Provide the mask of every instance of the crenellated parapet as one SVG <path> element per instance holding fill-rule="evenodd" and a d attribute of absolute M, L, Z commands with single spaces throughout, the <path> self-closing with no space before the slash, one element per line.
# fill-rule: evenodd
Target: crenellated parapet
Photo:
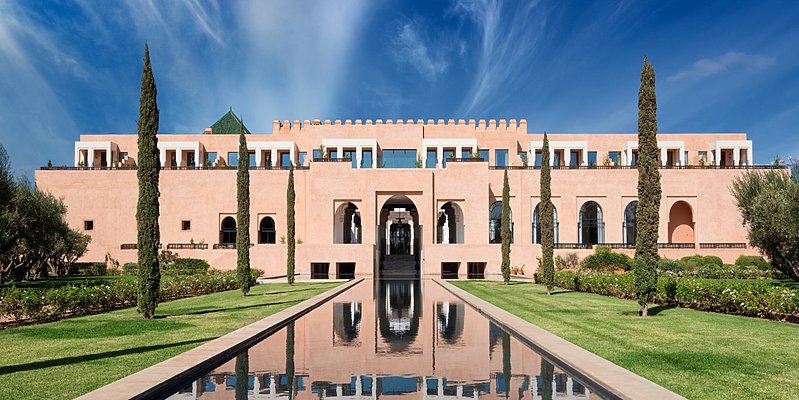
<path fill-rule="evenodd" d="M 390 125 L 400 125 L 410 127 L 429 127 L 444 128 L 448 127 L 469 128 L 479 131 L 488 131 L 522 133 L 527 133 L 527 119 L 498 119 L 481 119 L 477 120 L 473 119 L 450 119 L 446 120 L 442 119 L 415 120 L 411 119 L 387 119 L 345 120 L 315 119 L 302 121 L 298 120 L 291 121 L 287 120 L 274 120 L 272 126 L 272 133 L 287 134 L 297 133 L 309 127 L 314 128 L 321 126 L 326 127 L 339 127 L 344 126 L 348 127 Z"/>

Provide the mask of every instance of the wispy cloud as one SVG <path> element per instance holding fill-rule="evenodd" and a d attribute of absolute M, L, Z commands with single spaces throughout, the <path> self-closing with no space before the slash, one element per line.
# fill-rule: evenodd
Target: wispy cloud
<path fill-rule="evenodd" d="M 479 49 L 469 52 L 479 56 L 470 91 L 459 111 L 460 115 L 468 115 L 478 110 L 484 111 L 508 96 L 515 84 L 528 76 L 529 68 L 547 20 L 546 14 L 538 8 L 538 1 L 523 2 L 517 5 L 496 0 L 457 0 L 454 7 L 455 13 L 460 14 L 476 25 L 481 37 Z"/>
<path fill-rule="evenodd" d="M 764 69 L 776 63 L 776 58 L 772 58 L 754 54 L 748 54 L 734 51 L 730 51 L 722 55 L 711 58 L 703 58 L 697 61 L 691 66 L 680 71 L 673 75 L 668 77 L 666 81 L 676 81 L 686 79 L 697 79 L 709 77 L 720 73 L 738 68 L 746 69 L 751 71 Z"/>
<path fill-rule="evenodd" d="M 430 41 L 423 37 L 423 29 L 420 29 L 418 21 L 407 21 L 398 28 L 395 36 L 392 41 L 393 47 L 393 56 L 398 63 L 408 66 L 414 69 L 425 78 L 430 81 L 435 81 L 440 75 L 446 71 L 449 65 L 444 56 L 444 49 L 439 45 L 433 46 Z M 461 46 L 461 54 L 465 51 L 465 47 Z"/>

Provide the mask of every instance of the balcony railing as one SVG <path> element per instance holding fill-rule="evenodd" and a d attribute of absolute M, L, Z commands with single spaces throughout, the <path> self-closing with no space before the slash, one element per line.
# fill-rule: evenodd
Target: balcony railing
<path fill-rule="evenodd" d="M 657 245 L 659 249 L 693 249 L 696 247 L 695 243 L 658 243 L 658 245 Z"/>
<path fill-rule="evenodd" d="M 120 249 L 123 250 L 137 250 L 137 243 L 125 243 L 120 245 Z M 159 249 L 162 249 L 164 245 L 160 244 L 158 246 Z"/>
<path fill-rule="evenodd" d="M 204 243 L 167 243 L 167 249 L 172 250 L 203 250 L 208 249 L 208 244 Z"/>
<path fill-rule="evenodd" d="M 579 249 L 592 249 L 594 245 L 589 243 L 555 243 L 553 247 L 555 249 L 570 249 L 574 250 Z"/>
<path fill-rule="evenodd" d="M 770 165 L 736 165 L 724 166 L 708 165 L 666 166 L 658 165 L 658 169 L 675 169 L 680 170 L 684 169 L 699 170 L 737 169 L 746 170 L 771 170 L 788 169 L 784 166 Z M 138 166 L 96 166 L 92 167 L 82 166 L 44 166 L 39 169 L 44 171 L 53 170 L 76 171 L 95 170 L 137 170 Z M 580 165 L 574 166 L 565 165 L 561 166 L 550 166 L 554 170 L 584 170 L 588 169 L 605 170 L 630 169 L 637 169 L 637 166 L 621 165 Z M 160 170 L 234 170 L 238 167 L 225 165 L 226 166 L 163 166 Z M 520 165 L 499 166 L 494 165 L 488 167 L 493 170 L 540 170 L 541 166 L 530 165 L 526 166 Z M 249 170 L 289 170 L 290 166 L 250 166 Z M 312 162 L 352 163 L 352 159 L 344 158 L 338 159 L 314 158 Z M 450 158 L 445 162 L 483 162 L 488 161 L 481 158 Z M 308 170 L 311 166 L 294 166 L 294 170 Z M 419 168 L 414 166 L 407 166 L 408 169 Z M 380 163 L 378 159 L 378 168 L 382 168 Z"/>
<path fill-rule="evenodd" d="M 635 243 L 605 243 L 600 245 L 605 246 L 610 248 L 613 249 L 634 249 L 635 247 Z"/>
<path fill-rule="evenodd" d="M 747 249 L 747 244 L 745 243 L 700 243 L 700 249 Z"/>
<path fill-rule="evenodd" d="M 225 250 L 235 250 L 237 247 L 235 243 L 217 243 L 213 245 L 213 249 L 216 250 L 222 249 Z M 250 247 L 254 247 L 254 243 L 250 243 Z"/>
<path fill-rule="evenodd" d="M 452 162 L 484 162 L 488 161 L 481 157 L 459 157 L 461 158 L 455 157 L 457 158 L 447 158 L 446 161 L 447 163 Z"/>
<path fill-rule="evenodd" d="M 349 158 L 313 158 L 313 162 L 338 162 L 351 163 L 353 159 Z"/>

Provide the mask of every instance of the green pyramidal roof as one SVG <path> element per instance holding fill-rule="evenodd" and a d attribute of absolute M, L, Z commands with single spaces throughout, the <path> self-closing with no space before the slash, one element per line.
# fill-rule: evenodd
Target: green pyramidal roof
<path fill-rule="evenodd" d="M 243 125 L 242 121 L 230 110 L 225 114 L 217 121 L 211 127 L 213 134 L 240 134 L 240 125 L 242 125 L 244 130 L 245 134 L 251 134 L 247 127 Z"/>

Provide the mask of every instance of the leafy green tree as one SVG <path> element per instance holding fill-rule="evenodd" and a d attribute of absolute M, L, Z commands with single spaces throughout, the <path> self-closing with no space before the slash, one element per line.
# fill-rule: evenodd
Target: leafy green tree
<path fill-rule="evenodd" d="M 542 157 L 540 187 L 540 192 L 541 196 L 539 210 L 539 220 L 541 235 L 542 257 L 542 274 L 543 282 L 547 288 L 547 294 L 550 295 L 554 286 L 554 261 L 553 257 L 554 249 L 554 216 L 553 205 L 551 201 L 551 169 L 549 163 L 550 158 L 549 151 L 549 140 L 545 132 L 542 153 Z"/>
<path fill-rule="evenodd" d="M 251 283 L 250 262 L 250 188 L 249 165 L 249 154 L 243 124 L 240 125 L 237 177 L 237 233 L 236 237 L 237 259 L 237 275 L 241 291 L 245 295 L 249 292 Z"/>
<path fill-rule="evenodd" d="M 657 163 L 657 109 L 655 89 L 655 74 L 653 66 L 645 56 L 641 77 L 638 104 L 639 108 L 638 129 L 638 205 L 636 210 L 637 232 L 635 256 L 635 283 L 637 299 L 641 309 L 641 316 L 648 316 L 648 306 L 657 288 L 657 277 L 656 268 L 659 258 L 657 244 L 658 240 L 659 214 L 661 194 L 660 174 Z"/>
<path fill-rule="evenodd" d="M 246 350 L 236 356 L 235 371 L 236 376 L 235 391 L 235 400 L 248 400 L 249 363 L 248 350 Z"/>
<path fill-rule="evenodd" d="M 7 255 L 14 243 L 12 233 L 13 229 L 12 210 L 12 201 L 15 191 L 15 184 L 8 155 L 4 147 L 0 143 L 0 264 L 0 284 L 4 283 L 4 266 L 5 264 L 4 255 Z"/>
<path fill-rule="evenodd" d="M 748 232 L 748 239 L 751 245 L 758 248 L 769 258 L 774 267 L 795 280 L 799 280 L 799 183 L 784 171 L 748 172 L 736 178 L 733 182 L 731 190 Z"/>
<path fill-rule="evenodd" d="M 510 277 L 510 244 L 511 240 L 510 221 L 510 209 L 509 186 L 507 168 L 504 173 L 502 197 L 501 236 L 501 242 L 502 262 L 501 267 L 504 283 L 509 285 Z"/>
<path fill-rule="evenodd" d="M 138 233 L 137 243 L 138 255 L 138 310 L 144 318 L 150 318 L 154 316 L 157 305 L 161 279 L 158 257 L 158 247 L 160 240 L 160 231 L 158 222 L 159 214 L 159 172 L 160 168 L 159 151 L 157 147 L 157 135 L 159 124 L 159 112 L 157 104 L 157 90 L 150 62 L 148 45 L 145 45 L 145 52 L 141 86 L 140 107 L 138 123 L 138 165 L 137 174 L 139 186 L 139 192 L 136 216 Z"/>
<path fill-rule="evenodd" d="M 295 279 L 295 248 L 296 244 L 295 237 L 295 195 L 294 180 L 293 165 L 290 167 L 287 188 L 287 269 L 287 279 L 289 284 L 293 284 Z"/>

